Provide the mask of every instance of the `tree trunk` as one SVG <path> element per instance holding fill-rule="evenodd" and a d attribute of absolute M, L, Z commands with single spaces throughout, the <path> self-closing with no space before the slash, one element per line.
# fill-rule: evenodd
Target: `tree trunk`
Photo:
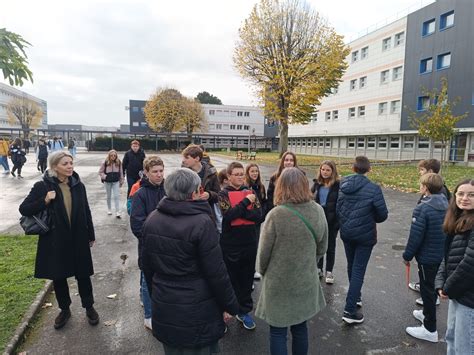
<path fill-rule="evenodd" d="M 279 137 L 280 135 L 279 142 L 279 155 L 280 157 L 287 151 L 288 147 L 288 125 L 287 120 L 281 120 L 279 123 Z"/>

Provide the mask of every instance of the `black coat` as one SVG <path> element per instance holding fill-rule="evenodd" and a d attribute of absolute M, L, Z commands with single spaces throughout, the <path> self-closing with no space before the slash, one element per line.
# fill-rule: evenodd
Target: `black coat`
<path fill-rule="evenodd" d="M 331 186 L 327 197 L 326 204 L 323 208 L 329 228 L 339 230 L 339 221 L 337 216 L 336 209 L 339 191 L 340 185 L 339 181 L 335 181 Z M 314 199 L 319 205 L 320 203 L 319 190 L 321 186 L 315 178 L 314 183 L 310 191 L 314 194 Z"/>
<path fill-rule="evenodd" d="M 213 343 L 223 336 L 225 327 L 221 312 L 226 311 L 234 315 L 239 312 L 239 306 L 226 270 L 220 247 L 216 228 L 210 216 L 211 210 L 207 201 L 175 201 L 165 198 L 159 204 L 157 209 L 150 214 L 143 227 L 143 236 L 145 245 L 143 257 L 144 267 L 154 273 L 152 284 L 152 312 L 153 334 L 160 341 L 171 346 L 189 348 L 202 347 Z"/>
<path fill-rule="evenodd" d="M 88 203 L 86 190 L 75 171 L 69 181 L 72 201 L 71 224 L 69 221 L 63 200 L 62 193 L 56 178 L 50 177 L 47 170 L 42 181 L 36 182 L 29 194 L 21 204 L 19 210 L 22 215 L 29 216 L 36 214 L 45 209 L 49 209 L 52 220 L 52 228 L 47 234 L 39 235 L 35 268 L 35 277 L 54 280 L 72 277 L 83 278 L 94 274 L 89 242 L 95 240 L 95 234 L 90 209 Z M 56 190 L 56 198 L 47 206 L 44 201 L 47 191 Z"/>
<path fill-rule="evenodd" d="M 143 170 L 143 162 L 145 158 L 145 154 L 144 150 L 140 148 L 136 153 L 131 149 L 125 153 L 122 163 L 123 172 L 127 177 L 132 178 L 136 181 L 138 181 L 140 177 L 139 174 L 140 171 Z"/>
<path fill-rule="evenodd" d="M 474 230 L 453 236 L 448 236 L 448 245 L 444 259 L 439 268 L 435 282 L 435 289 L 442 289 L 444 293 L 454 300 L 467 307 L 474 308 Z"/>

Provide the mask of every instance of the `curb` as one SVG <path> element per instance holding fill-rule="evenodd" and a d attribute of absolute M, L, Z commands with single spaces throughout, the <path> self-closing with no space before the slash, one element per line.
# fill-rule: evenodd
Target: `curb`
<path fill-rule="evenodd" d="M 16 329 L 14 334 L 7 345 L 3 353 L 5 355 L 14 354 L 16 349 L 18 345 L 22 339 L 31 322 L 34 317 L 40 310 L 45 299 L 48 294 L 52 289 L 53 284 L 51 280 L 48 280 L 43 288 L 37 295 L 35 299 L 23 317 L 21 323 Z"/>

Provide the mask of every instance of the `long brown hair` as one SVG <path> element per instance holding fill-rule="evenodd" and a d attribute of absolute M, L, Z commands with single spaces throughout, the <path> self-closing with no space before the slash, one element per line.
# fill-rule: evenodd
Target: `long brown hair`
<path fill-rule="evenodd" d="M 106 165 L 111 165 L 115 163 L 116 164 L 120 167 L 121 166 L 121 162 L 119 158 L 116 150 L 113 149 L 109 151 L 107 155 L 106 162 L 105 160 Z M 111 157 L 112 154 L 115 154 L 116 158 L 115 160 L 112 160 Z"/>
<path fill-rule="evenodd" d="M 456 201 L 456 194 L 460 186 L 468 184 L 474 186 L 474 179 L 466 179 L 458 183 L 456 186 L 447 211 L 443 226 L 445 233 L 451 236 L 457 234 L 466 232 L 474 228 L 474 210 L 463 210 L 458 207 Z"/>
<path fill-rule="evenodd" d="M 322 185 L 328 183 L 330 187 L 331 186 L 337 181 L 340 179 L 337 171 L 336 164 L 334 161 L 330 160 L 324 160 L 320 165 L 317 175 L 317 182 Z M 324 179 L 321 175 L 321 168 L 324 164 L 330 167 L 332 171 L 331 175 L 328 180 Z"/>
<path fill-rule="evenodd" d="M 258 165 L 254 163 L 251 163 L 246 166 L 245 173 L 245 180 L 246 184 L 250 189 L 255 183 L 259 188 L 259 190 L 261 195 L 261 199 L 265 199 L 265 187 L 261 181 L 261 173 Z M 256 167 L 258 171 L 258 177 L 256 181 L 252 180 L 249 174 L 249 172 L 252 167 Z"/>
<path fill-rule="evenodd" d="M 282 173 L 283 169 L 285 168 L 284 165 L 284 161 L 287 155 L 291 155 L 293 157 L 294 163 L 294 167 L 299 168 L 297 162 L 297 158 L 295 153 L 288 151 L 282 155 L 282 156 L 280 160 L 279 166 L 277 171 L 273 175 L 275 179 L 278 179 Z"/>
<path fill-rule="evenodd" d="M 285 168 L 277 181 L 275 189 L 274 200 L 274 205 L 281 205 L 289 202 L 297 204 L 308 202 L 312 200 L 312 196 L 309 187 L 308 181 L 304 173 L 298 167 L 293 167 L 289 168 Z"/>

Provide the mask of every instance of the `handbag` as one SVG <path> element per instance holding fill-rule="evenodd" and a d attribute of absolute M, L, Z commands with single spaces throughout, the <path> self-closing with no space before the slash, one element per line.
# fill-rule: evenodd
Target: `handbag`
<path fill-rule="evenodd" d="M 26 235 L 39 235 L 46 234 L 50 229 L 50 218 L 48 208 L 47 208 L 32 216 L 22 216 L 20 219 L 20 224 L 24 231 Z"/>
<path fill-rule="evenodd" d="M 281 205 L 281 206 L 286 208 L 292 212 L 292 213 L 298 217 L 303 221 L 305 225 L 311 233 L 316 243 L 317 243 L 317 238 L 316 233 L 313 228 L 300 212 L 297 211 L 297 210 L 290 207 L 286 205 Z"/>

